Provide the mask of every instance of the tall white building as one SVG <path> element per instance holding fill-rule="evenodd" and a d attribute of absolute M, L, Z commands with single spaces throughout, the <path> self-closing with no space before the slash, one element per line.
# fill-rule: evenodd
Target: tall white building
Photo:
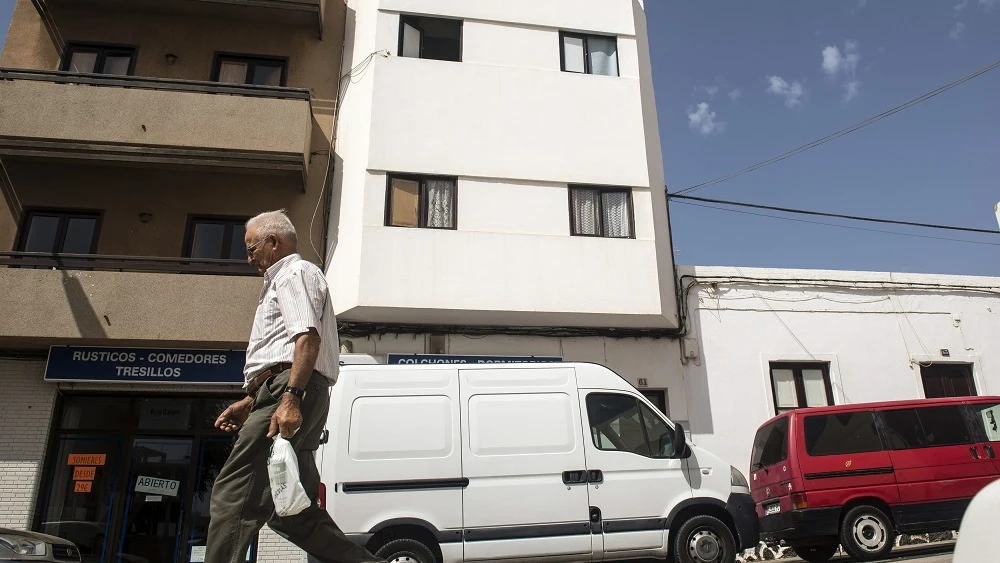
<path fill-rule="evenodd" d="M 674 396 L 668 334 L 679 326 L 663 173 L 643 2 L 628 0 L 476 0 L 349 0 L 344 67 L 353 71 L 343 80 L 336 145 L 328 273 L 347 350 L 386 358 L 388 354 L 542 356 L 603 363 L 652 393 L 675 418 L 685 419 L 682 391 Z"/>

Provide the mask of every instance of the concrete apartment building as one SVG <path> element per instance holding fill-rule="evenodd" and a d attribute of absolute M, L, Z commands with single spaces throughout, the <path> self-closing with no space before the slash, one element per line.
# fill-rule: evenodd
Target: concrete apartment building
<path fill-rule="evenodd" d="M 240 394 L 242 362 L 261 282 L 246 262 L 242 223 L 258 211 L 286 207 L 297 226 L 304 257 L 322 263 L 328 195 L 323 196 L 342 58 L 345 6 L 336 0 L 187 1 L 157 0 L 18 0 L 0 62 L 0 177 L 4 199 L 0 211 L 0 303 L 11 312 L 0 327 L 0 372 L 9 401 L 0 409 L 3 451 L 0 462 L 0 526 L 42 530 L 76 541 L 86 561 L 202 561 L 211 485 L 232 439 L 213 430 L 211 422 L 221 406 Z M 286 560 L 295 550 L 266 530 L 248 554 L 253 561 Z M 142 485 L 152 477 L 164 487 Z"/>
<path fill-rule="evenodd" d="M 529 356 L 602 363 L 647 390 L 671 416 L 684 420 L 683 393 L 672 396 L 673 374 L 668 337 L 678 326 L 668 218 L 643 3 L 626 0 L 553 0 L 545 2 L 422 0 L 348 1 L 344 67 L 353 69 L 341 97 L 332 208 L 330 277 L 345 349 L 381 362 L 486 361 Z"/>
<path fill-rule="evenodd" d="M 688 418 L 671 335 L 679 326 L 667 211 L 643 4 L 632 0 L 554 0 L 547 2 L 423 0 L 191 0 L 18 0 L 0 62 L 0 173 L 5 205 L 0 210 L 0 303 L 13 314 L 0 327 L 0 372 L 8 392 L 20 397 L 0 410 L 5 455 L 0 458 L 0 526 L 37 529 L 72 539 L 88 561 L 104 563 L 135 558 L 182 563 L 202 561 L 211 483 L 232 439 L 210 428 L 219 408 L 238 394 L 245 346 L 261 281 L 245 265 L 241 222 L 259 210 L 286 207 L 297 225 L 302 255 L 324 266 L 335 297 L 346 361 L 386 362 L 552 360 L 592 361 L 608 365 L 639 386 L 676 420 Z M 265 528 L 247 560 L 288 561 L 303 555 Z"/>

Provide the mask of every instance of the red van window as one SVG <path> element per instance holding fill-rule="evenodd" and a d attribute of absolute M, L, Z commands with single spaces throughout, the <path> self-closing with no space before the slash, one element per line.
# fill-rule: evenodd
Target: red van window
<path fill-rule="evenodd" d="M 895 450 L 965 444 L 973 442 L 965 422 L 959 406 L 943 406 L 912 409 L 903 409 L 882 412 L 890 447 Z"/>
<path fill-rule="evenodd" d="M 884 450 L 876 427 L 873 413 L 869 411 L 805 417 L 804 425 L 807 454 L 811 456 L 820 456 L 874 452 Z"/>
<path fill-rule="evenodd" d="M 788 455 L 788 417 L 782 417 L 758 430 L 756 435 L 752 452 L 751 465 L 751 472 L 785 461 Z"/>

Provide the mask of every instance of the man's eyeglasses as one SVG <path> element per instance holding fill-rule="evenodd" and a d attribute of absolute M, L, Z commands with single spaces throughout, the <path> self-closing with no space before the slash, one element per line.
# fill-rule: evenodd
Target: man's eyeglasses
<path fill-rule="evenodd" d="M 261 240 L 246 248 L 248 258 L 252 258 L 255 251 L 258 246 L 265 240 Z"/>

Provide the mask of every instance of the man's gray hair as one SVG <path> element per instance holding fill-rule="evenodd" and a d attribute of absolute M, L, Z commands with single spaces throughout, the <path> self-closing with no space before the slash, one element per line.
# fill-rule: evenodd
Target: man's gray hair
<path fill-rule="evenodd" d="M 247 221 L 246 226 L 247 230 L 255 229 L 258 238 L 273 233 L 281 237 L 286 237 L 295 243 L 297 240 L 296 231 L 293 224 L 283 209 L 261 213 Z"/>

